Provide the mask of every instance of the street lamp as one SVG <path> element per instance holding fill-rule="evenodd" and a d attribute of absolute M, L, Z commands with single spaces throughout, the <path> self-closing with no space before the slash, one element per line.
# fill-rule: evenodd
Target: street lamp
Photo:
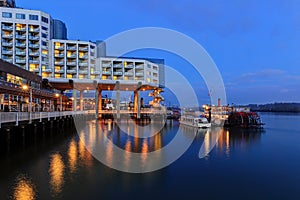
<path fill-rule="evenodd" d="M 55 97 L 59 98 L 57 97 L 60 97 L 60 111 L 62 111 L 62 95 L 58 93 L 57 94 L 56 92 Z"/>
<path fill-rule="evenodd" d="M 32 87 L 30 87 L 27 85 L 22 85 L 22 89 L 26 91 L 29 89 L 29 123 L 33 122 L 32 121 Z"/>

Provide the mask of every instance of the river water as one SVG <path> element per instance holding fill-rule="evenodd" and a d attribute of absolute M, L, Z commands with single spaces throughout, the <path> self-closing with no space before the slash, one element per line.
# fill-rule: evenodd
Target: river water
<path fill-rule="evenodd" d="M 266 124 L 263 130 L 243 129 L 217 129 L 215 136 L 212 130 L 203 130 L 197 131 L 192 128 L 182 127 L 176 122 L 166 124 L 159 133 L 149 138 L 137 138 L 133 135 L 150 130 L 146 125 L 137 125 L 129 122 L 121 122 L 123 127 L 109 120 L 103 121 L 90 121 L 84 129 L 76 131 L 75 129 L 63 130 L 46 130 L 48 135 L 27 145 L 21 145 L 16 150 L 1 152 L 0 169 L 0 199 L 145 199 L 300 199 L 300 115 L 284 113 L 279 114 L 269 113 L 260 113 L 262 119 Z M 90 152 L 95 146 L 95 141 L 102 142 L 105 148 L 103 155 L 108 164 L 118 162 L 125 166 L 132 166 L 130 152 L 140 153 L 141 162 L 144 162 L 145 166 L 150 162 L 147 152 L 155 152 L 170 143 L 179 133 L 183 142 L 191 142 L 191 145 L 181 157 L 167 167 L 153 172 L 138 174 L 121 172 L 106 166 L 92 156 Z M 126 152 L 123 157 L 117 156 L 108 139 Z M 199 159 L 199 151 L 204 152 L 204 157 Z M 128 136 L 125 132 L 131 132 L 133 136 Z M 96 128 L 102 131 L 92 131 Z M 166 155 L 159 155 L 160 158 Z"/>

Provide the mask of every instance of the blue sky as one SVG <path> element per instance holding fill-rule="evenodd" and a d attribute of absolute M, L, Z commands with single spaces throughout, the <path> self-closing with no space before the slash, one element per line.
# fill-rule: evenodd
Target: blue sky
<path fill-rule="evenodd" d="M 95 0 L 85 1 L 69 0 L 57 1 L 47 1 L 17 0 L 17 6 L 32 9 L 41 10 L 48 13 L 54 18 L 64 21 L 68 29 L 68 39 L 90 40 L 105 39 L 117 33 L 134 28 L 150 26 L 169 28 L 183 33 L 193 38 L 205 48 L 217 65 L 223 77 L 226 88 L 228 103 L 234 102 L 238 104 L 280 102 L 300 102 L 300 36 L 300 0 L 273 1 L 245 0 L 246 1 L 233 0 L 229 1 L 215 0 L 192 1 L 166 0 L 138 1 L 130 0 L 118 1 L 114 0 L 108 1 Z M 182 59 L 164 52 L 156 51 L 136 52 L 136 55 L 165 58 L 166 64 L 178 69 L 184 67 L 189 68 L 188 63 Z M 188 70 L 186 75 L 194 86 L 201 103 L 207 103 L 207 92 L 201 77 L 195 76 L 192 70 Z"/>

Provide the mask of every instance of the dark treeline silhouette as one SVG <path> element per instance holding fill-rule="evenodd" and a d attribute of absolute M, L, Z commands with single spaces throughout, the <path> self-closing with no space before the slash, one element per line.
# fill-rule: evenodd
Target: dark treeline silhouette
<path fill-rule="evenodd" d="M 246 106 L 249 106 L 252 111 L 265 112 L 300 112 L 300 103 L 273 103 L 269 104 L 250 104 Z"/>

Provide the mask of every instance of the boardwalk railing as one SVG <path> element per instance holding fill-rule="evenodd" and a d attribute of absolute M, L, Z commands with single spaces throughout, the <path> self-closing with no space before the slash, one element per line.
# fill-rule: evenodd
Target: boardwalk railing
<path fill-rule="evenodd" d="M 30 114 L 29 112 L 0 112 L 0 128 L 3 123 L 14 123 L 18 126 L 19 122 L 23 121 L 40 120 L 41 123 L 42 119 L 46 119 L 50 120 L 50 118 L 55 118 L 53 119 L 60 118 L 61 118 L 65 116 L 78 115 L 95 114 L 95 111 L 91 110 L 89 111 L 74 111 L 54 112 L 34 112 Z"/>

